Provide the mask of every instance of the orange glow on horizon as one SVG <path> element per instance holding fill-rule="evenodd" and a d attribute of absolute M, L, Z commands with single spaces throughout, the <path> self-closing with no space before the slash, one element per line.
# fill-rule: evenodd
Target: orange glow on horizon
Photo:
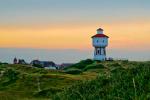
<path fill-rule="evenodd" d="M 80 24 L 79 22 L 79 25 L 75 24 L 76 25 L 70 25 L 56 26 L 30 27 L 20 27 L 22 26 L 14 27 L 0 27 L 0 47 L 4 47 L 25 48 L 39 48 L 58 49 L 92 49 L 91 40 L 91 36 L 95 34 L 96 34 L 96 29 L 99 27 L 97 23 L 87 24 Z M 109 42 L 109 48 L 129 48 L 133 47 L 133 49 L 138 48 L 146 48 L 150 43 L 150 23 L 146 22 L 130 23 L 129 21 L 128 23 L 124 23 L 120 24 L 118 23 L 102 24 L 102 28 L 104 29 L 104 33 L 110 37 Z"/>

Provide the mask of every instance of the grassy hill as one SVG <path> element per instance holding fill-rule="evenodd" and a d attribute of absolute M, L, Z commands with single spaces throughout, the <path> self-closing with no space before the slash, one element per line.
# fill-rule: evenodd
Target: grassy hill
<path fill-rule="evenodd" d="M 94 61 L 87 59 L 89 60 L 84 60 L 70 67 L 60 71 L 40 69 L 41 68 L 33 68 L 28 65 L 18 65 L 0 64 L 0 100 L 46 100 L 50 99 L 55 100 L 97 100 L 101 99 L 108 100 L 126 100 L 130 99 L 141 100 L 146 100 L 150 99 L 150 62 L 136 62 L 122 61 L 102 62 L 98 62 Z"/>

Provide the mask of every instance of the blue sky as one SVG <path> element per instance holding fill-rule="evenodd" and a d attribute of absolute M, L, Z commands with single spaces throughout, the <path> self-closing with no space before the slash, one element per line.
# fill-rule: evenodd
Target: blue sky
<path fill-rule="evenodd" d="M 150 5 L 150 0 L 1 0 L 0 7 L 0 12 L 1 14 L 0 19 L 1 23 L 0 25 L 7 24 L 30 24 L 40 22 L 44 24 L 53 23 L 59 23 L 67 21 L 67 22 L 82 21 L 84 22 L 89 21 L 113 21 L 130 20 L 136 18 L 134 17 L 139 18 L 145 17 L 143 18 L 149 18 L 150 16 L 149 12 L 150 8 L 149 3 Z"/>

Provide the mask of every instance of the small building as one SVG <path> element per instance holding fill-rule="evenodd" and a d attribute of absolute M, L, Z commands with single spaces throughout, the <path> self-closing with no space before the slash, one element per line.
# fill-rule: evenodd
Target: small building
<path fill-rule="evenodd" d="M 24 59 L 19 59 L 18 62 L 18 64 L 27 64 Z"/>
<path fill-rule="evenodd" d="M 33 60 L 30 64 L 35 67 L 49 69 L 57 69 L 57 68 L 55 63 L 51 61 L 45 61 Z"/>
<path fill-rule="evenodd" d="M 13 64 L 17 64 L 18 62 L 17 58 L 15 57 L 13 61 Z"/>

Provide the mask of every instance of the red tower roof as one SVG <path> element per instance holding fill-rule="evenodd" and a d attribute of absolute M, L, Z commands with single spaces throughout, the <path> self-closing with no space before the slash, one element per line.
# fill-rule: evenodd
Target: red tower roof
<path fill-rule="evenodd" d="M 93 36 L 92 37 L 92 38 L 97 37 L 104 37 L 109 38 L 107 35 L 103 34 L 97 34 Z"/>

